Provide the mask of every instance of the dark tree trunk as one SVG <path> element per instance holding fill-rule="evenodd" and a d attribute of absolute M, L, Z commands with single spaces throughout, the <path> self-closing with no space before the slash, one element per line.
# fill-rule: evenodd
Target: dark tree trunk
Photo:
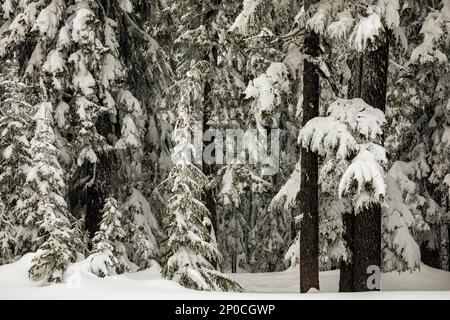
<path fill-rule="evenodd" d="M 99 160 L 96 165 L 95 170 L 93 173 L 94 183 L 86 188 L 86 216 L 85 218 L 86 228 L 89 232 L 91 238 L 99 228 L 99 224 L 102 218 L 101 213 L 106 199 L 113 191 L 113 187 L 118 182 L 114 182 L 113 176 L 117 169 L 115 165 L 115 157 L 112 151 L 111 153 L 102 153 L 97 156 Z"/>
<path fill-rule="evenodd" d="M 441 269 L 442 267 L 440 261 L 440 257 L 439 250 L 436 248 L 429 248 L 428 245 L 428 241 L 421 243 L 420 248 L 421 257 L 421 261 L 425 264 L 429 266 L 437 269 Z"/>
<path fill-rule="evenodd" d="M 350 265 L 352 276 L 352 284 L 348 283 L 348 279 L 350 272 L 345 266 L 341 276 L 340 285 L 342 282 L 342 287 L 339 291 L 345 291 L 352 287 L 352 291 L 358 291 L 379 290 L 379 288 L 372 289 L 368 287 L 367 281 L 369 276 L 368 271 L 370 266 L 376 266 L 381 271 L 381 205 L 373 205 L 372 207 L 364 210 L 354 216 L 354 225 L 352 229 L 348 224 L 351 219 L 344 220 L 344 224 L 347 232 L 346 238 L 352 238 L 351 243 L 352 249 L 352 261 Z M 352 81 L 349 92 L 349 98 L 361 97 L 366 103 L 385 112 L 389 56 L 389 44 L 387 40 L 375 50 L 363 54 L 359 56 L 353 61 L 352 68 Z"/>
<path fill-rule="evenodd" d="M 84 214 L 85 229 L 89 232 L 90 237 L 93 237 L 95 233 L 99 228 L 99 224 L 101 220 L 101 211 L 108 196 L 115 191 L 113 188 L 119 185 L 117 181 L 117 174 L 118 168 L 117 163 L 117 159 L 113 151 L 108 152 L 104 151 L 102 152 L 97 152 L 98 161 L 95 165 L 87 162 L 78 168 L 72 179 L 71 187 L 68 192 L 69 204 L 72 210 L 78 218 Z M 115 128 L 108 115 L 104 115 L 98 119 L 96 126 L 97 132 L 106 138 L 109 133 L 115 133 Z"/>
<path fill-rule="evenodd" d="M 341 260 L 340 268 L 339 291 L 342 292 L 350 292 L 354 291 L 353 280 L 353 261 L 351 256 L 347 262 Z M 343 215 L 343 221 L 345 228 L 345 232 L 343 237 L 347 244 L 347 248 L 351 254 L 354 250 L 353 239 L 354 233 L 354 229 L 355 217 L 354 213 L 347 213 Z"/>
<path fill-rule="evenodd" d="M 447 256 L 448 260 L 447 267 L 447 271 L 450 271 L 450 224 L 447 229 Z"/>
<path fill-rule="evenodd" d="M 237 271 L 237 257 L 236 253 L 233 253 L 231 263 L 232 270 L 231 271 L 232 273 L 236 273 Z"/>
<path fill-rule="evenodd" d="M 214 232 L 217 232 L 217 221 L 216 206 L 214 194 L 214 190 L 206 189 L 202 199 L 206 207 L 211 213 L 211 222 Z M 210 127 L 207 122 L 210 117 L 209 112 L 211 106 L 206 105 L 203 114 L 203 123 L 202 128 L 204 132 L 210 129 Z M 206 163 L 204 160 L 203 154 L 202 157 L 202 171 L 207 177 L 215 173 L 214 166 Z M 211 89 L 209 83 L 206 83 L 204 91 L 205 99 L 206 101 Z M 214 139 L 213 137 L 210 143 L 214 143 Z M 202 153 L 205 147 L 205 144 L 203 144 Z M 215 149 L 213 152 L 213 156 L 215 156 Z"/>
<path fill-rule="evenodd" d="M 299 208 L 302 218 L 300 226 L 300 292 L 304 293 L 313 288 L 319 289 L 319 233 L 318 192 L 318 155 L 308 149 L 301 147 L 301 179 L 300 190 L 298 198 Z M 302 127 L 310 120 L 319 115 L 320 81 L 316 65 L 306 59 L 304 63 L 303 86 Z M 311 30 L 308 30 L 304 40 L 305 49 L 305 53 L 312 57 L 316 57 L 320 55 L 319 36 Z M 309 0 L 304 2 L 307 7 L 318 1 Z"/>
<path fill-rule="evenodd" d="M 208 122 L 211 117 L 210 113 L 213 107 L 210 95 L 212 87 L 210 81 L 213 81 L 214 77 L 209 77 L 204 86 L 204 99 L 205 103 L 203 113 L 203 123 L 202 128 L 205 133 L 210 127 Z M 206 190 L 202 200 L 211 214 L 211 223 L 215 232 L 217 232 L 217 221 L 216 206 L 214 194 L 214 190 Z M 209 61 L 213 67 L 217 66 L 218 52 L 217 46 L 214 46 L 204 53 L 204 60 Z M 213 8 L 206 12 L 203 19 L 205 25 L 211 25 L 211 20 L 215 19 L 218 12 L 216 8 Z M 202 171 L 206 176 L 210 176 L 216 172 L 214 165 L 206 164 L 202 154 Z M 212 3 L 215 6 L 219 6 L 222 0 L 213 0 Z M 218 34 L 213 35 L 217 39 L 214 39 L 217 44 L 218 40 Z M 214 138 L 213 138 L 210 143 L 214 143 Z M 206 145 L 203 145 L 202 153 L 203 151 Z M 213 154 L 215 156 L 215 149 Z"/>

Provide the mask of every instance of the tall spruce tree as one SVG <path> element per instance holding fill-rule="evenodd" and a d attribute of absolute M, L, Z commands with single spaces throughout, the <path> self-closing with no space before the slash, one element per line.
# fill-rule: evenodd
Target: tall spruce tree
<path fill-rule="evenodd" d="M 33 166 L 27 174 L 27 194 L 29 198 L 25 201 L 23 210 L 26 217 L 27 227 L 32 228 L 37 228 L 37 236 L 38 249 L 31 263 L 29 274 L 32 279 L 53 282 L 61 281 L 63 274 L 69 263 L 74 262 L 76 257 L 76 253 L 83 251 L 82 235 L 74 225 L 73 217 L 71 217 L 63 197 L 65 186 L 63 178 L 63 173 L 56 156 L 56 149 L 54 145 L 55 137 L 51 127 L 52 121 L 52 105 L 48 101 L 37 105 L 37 112 L 34 118 L 36 122 L 35 134 L 31 143 L 31 150 L 33 154 Z"/>
<path fill-rule="evenodd" d="M 165 230 L 168 237 L 163 244 L 162 260 L 163 264 L 162 275 L 168 279 L 172 279 L 187 287 L 200 290 L 242 291 L 242 289 L 234 280 L 217 270 L 223 258 L 218 250 L 211 220 L 211 214 L 206 207 L 200 200 L 205 185 L 207 181 L 202 171 L 191 162 L 194 149 L 191 140 L 193 121 L 192 115 L 188 110 L 179 108 L 179 118 L 174 134 L 175 145 L 173 156 L 174 166 L 167 179 L 163 182 L 161 187 L 168 190 L 169 196 L 163 221 Z M 182 105 L 189 101 L 182 100 Z"/>

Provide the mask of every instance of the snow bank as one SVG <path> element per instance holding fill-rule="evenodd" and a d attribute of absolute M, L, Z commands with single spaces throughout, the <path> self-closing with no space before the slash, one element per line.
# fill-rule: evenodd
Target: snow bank
<path fill-rule="evenodd" d="M 382 288 L 386 292 L 344 293 L 337 294 L 339 275 L 339 271 L 329 271 L 320 273 L 321 292 L 309 295 L 299 295 L 299 269 L 273 273 L 260 273 L 252 274 L 244 273 L 230 275 L 235 279 L 246 289 L 247 293 L 202 292 L 183 288 L 175 282 L 161 279 L 158 266 L 143 271 L 104 278 L 100 278 L 89 272 L 89 266 L 86 260 L 70 265 L 65 275 L 63 283 L 40 287 L 28 278 L 27 272 L 34 254 L 26 255 L 18 261 L 11 264 L 0 266 L 0 299 L 350 299 L 450 299 L 450 272 L 434 269 L 422 264 L 421 271 L 400 274 L 396 272 L 384 274 L 382 280 Z"/>

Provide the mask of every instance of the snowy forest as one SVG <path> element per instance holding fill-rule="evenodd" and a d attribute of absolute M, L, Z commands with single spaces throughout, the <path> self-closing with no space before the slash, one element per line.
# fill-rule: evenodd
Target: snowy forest
<path fill-rule="evenodd" d="M 187 288 L 210 291 L 246 291 L 233 274 L 298 270 L 301 293 L 320 289 L 319 272 L 339 269 L 339 292 L 379 290 L 368 285 L 368 270 L 409 273 L 420 269 L 421 264 L 450 272 L 450 0 L 8 0 L 1 0 L 0 17 L 0 266 L 14 263 L 29 253 L 33 254 L 26 276 L 43 286 L 63 281 L 69 265 L 83 261 L 91 273 L 103 278 L 158 267 L 162 278 L 172 280 Z"/>

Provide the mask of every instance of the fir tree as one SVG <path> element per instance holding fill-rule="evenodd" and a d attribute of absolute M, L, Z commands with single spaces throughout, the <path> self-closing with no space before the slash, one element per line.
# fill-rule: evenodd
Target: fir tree
<path fill-rule="evenodd" d="M 76 257 L 76 252 L 80 252 L 82 247 L 82 235 L 76 233 L 76 229 L 72 227 L 74 222 L 70 216 L 66 203 L 62 195 L 65 187 L 63 173 L 56 157 L 56 149 L 54 145 L 55 138 L 51 126 L 52 120 L 51 116 L 52 106 L 50 102 L 39 104 L 34 118 L 36 122 L 35 135 L 31 143 L 31 150 L 34 155 L 33 166 L 28 173 L 26 183 L 29 197 L 25 203 L 22 214 L 26 216 L 26 221 L 28 229 L 36 229 L 38 246 L 38 250 L 32 261 L 29 273 L 30 277 L 35 280 L 43 280 L 47 282 L 54 282 L 61 281 L 63 274 L 69 263 L 74 262 Z"/>
<path fill-rule="evenodd" d="M 189 140 L 191 135 L 192 121 L 187 110 L 179 110 L 180 117 L 174 135 L 176 144 L 173 155 L 173 159 L 175 164 L 168 177 L 161 185 L 169 191 L 165 215 L 163 219 L 164 228 L 168 238 L 163 244 L 162 263 L 163 263 L 162 274 L 165 278 L 172 279 L 187 287 L 200 290 L 242 291 L 241 287 L 229 277 L 218 271 L 218 266 L 222 261 L 222 257 L 218 250 L 211 223 L 210 213 L 205 206 L 199 199 L 206 183 L 206 176 L 192 163 L 191 155 L 193 147 Z"/>
<path fill-rule="evenodd" d="M 123 226 L 124 218 L 122 214 L 119 210 L 117 200 L 111 196 L 106 199 L 105 205 L 102 210 L 102 218 L 99 229 L 95 234 L 92 240 L 92 255 L 90 259 L 92 272 L 102 277 L 118 274 L 129 270 L 130 268 L 126 254 L 124 243 L 126 236 L 126 234 Z"/>
<path fill-rule="evenodd" d="M 8 233 L 11 238 L 17 240 L 11 249 L 19 255 L 33 249 L 33 241 L 35 240 L 22 232 L 25 225 L 25 221 L 24 217 L 21 213 L 23 202 L 26 198 L 24 190 L 25 180 L 32 162 L 29 139 L 32 125 L 32 106 L 29 104 L 30 94 L 28 89 L 24 82 L 20 79 L 18 62 L 15 60 L 7 60 L 2 67 L 2 73 L 0 77 L 1 102 L 0 121 L 0 195 L 0 206 L 5 219 L 4 223 L 11 224 L 12 228 L 10 228 Z"/>

